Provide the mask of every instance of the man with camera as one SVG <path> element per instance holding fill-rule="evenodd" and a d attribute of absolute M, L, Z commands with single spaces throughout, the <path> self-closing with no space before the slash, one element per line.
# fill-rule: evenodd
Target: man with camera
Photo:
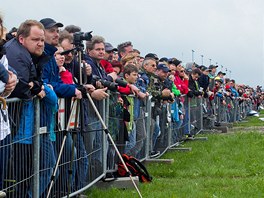
<path fill-rule="evenodd" d="M 108 81 L 112 82 L 116 80 L 118 75 L 114 72 L 107 74 L 105 70 L 100 63 L 100 62 L 104 57 L 105 53 L 105 49 L 104 38 L 99 36 L 93 36 L 91 40 L 86 42 L 86 46 L 87 54 L 88 56 L 85 57 L 86 61 L 92 68 L 92 74 L 98 77 L 99 77 L 99 79 Z M 100 83 L 97 79 L 97 82 L 94 82 L 96 86 L 97 89 L 92 93 L 91 94 L 92 98 L 99 100 L 105 99 L 109 95 L 105 92 L 107 89 L 107 87 L 101 88 L 103 87 L 102 83 Z"/>
<path fill-rule="evenodd" d="M 57 65 L 54 54 L 57 50 L 56 46 L 58 45 L 59 41 L 59 27 L 63 27 L 63 24 L 57 22 L 50 18 L 45 18 L 39 21 L 44 25 L 45 31 L 45 47 L 44 51 L 46 55 L 50 56 L 48 63 L 44 65 L 42 77 L 44 82 L 52 85 L 53 88 L 58 97 L 66 98 L 70 98 L 74 97 L 78 99 L 82 99 L 82 92 L 78 89 L 78 85 L 74 84 L 64 84 L 60 78 L 58 65 Z M 67 153 L 67 157 L 63 158 L 65 162 L 71 161 L 71 155 L 68 155 L 71 153 L 73 140 L 70 134 L 67 134 L 66 142 L 64 146 L 63 151 Z M 69 177 L 67 176 L 68 174 L 61 169 L 60 172 L 60 176 L 65 178 L 60 178 L 57 182 L 63 182 L 63 185 L 59 186 L 62 188 L 67 186 L 65 183 Z M 61 133 L 56 134 L 57 141 L 55 141 L 55 146 L 61 149 L 62 135 Z M 94 89 L 93 85 L 85 84 L 86 85 L 81 85 L 84 90 L 91 93 Z M 57 157 L 55 151 L 50 147 L 45 150 L 49 153 L 54 153 L 55 157 Z M 75 163 L 72 169 L 72 174 L 70 175 L 74 178 L 75 174 Z M 54 167 L 55 163 L 51 164 L 47 164 L 48 167 Z M 73 183 L 74 179 L 70 179 L 71 184 Z M 74 158 L 76 158 L 76 152 L 74 152 Z M 48 173 L 43 177 L 49 177 Z M 45 143 L 49 144 L 48 139 Z M 53 143 L 54 145 L 54 140 Z"/>

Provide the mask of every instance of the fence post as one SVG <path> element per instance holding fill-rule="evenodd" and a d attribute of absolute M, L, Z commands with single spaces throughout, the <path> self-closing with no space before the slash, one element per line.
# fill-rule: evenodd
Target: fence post
<path fill-rule="evenodd" d="M 167 113 L 171 115 L 167 115 L 171 118 L 170 119 L 168 122 L 168 138 L 167 141 L 168 139 L 167 146 L 170 147 L 172 143 L 172 128 L 171 130 L 172 124 L 171 125 L 172 121 L 171 108 L 171 104 L 168 104 L 167 109 Z"/>
<path fill-rule="evenodd" d="M 103 144 L 102 147 L 102 154 L 103 168 L 103 172 L 106 173 L 107 167 L 107 144 L 108 144 L 107 142 L 106 135 L 103 130 L 102 139 Z M 102 101 L 103 103 L 103 113 L 102 117 L 104 121 L 106 126 L 108 127 L 109 109 L 109 97 L 107 97 L 107 99 Z"/>
<path fill-rule="evenodd" d="M 146 157 L 148 160 L 150 151 L 150 145 L 152 144 L 150 140 L 151 140 L 151 136 L 150 138 L 151 134 L 150 130 L 151 122 L 151 97 L 148 97 L 147 99 L 146 106 L 146 110 L 145 115 L 146 113 L 145 117 L 147 117 L 146 128 L 146 135 L 147 133 L 146 142 L 146 148 L 145 146 Z"/>
<path fill-rule="evenodd" d="M 200 113 L 199 114 L 200 126 L 199 131 L 201 132 L 203 129 L 203 105 L 204 99 L 203 98 L 199 98 L 198 101 L 199 109 Z"/>
<path fill-rule="evenodd" d="M 35 132 L 33 140 L 33 146 L 34 144 L 33 153 L 34 151 L 33 156 L 34 159 L 33 164 L 33 169 L 34 174 L 33 179 L 33 197 L 39 197 L 39 171 L 40 153 L 40 102 L 38 98 L 36 98 L 34 102 L 34 111 L 35 109 L 34 116 L 34 130 Z"/>
<path fill-rule="evenodd" d="M 186 96 L 187 98 L 188 110 L 187 108 L 188 112 L 188 117 L 189 115 L 188 122 L 188 126 L 187 124 L 188 129 L 188 133 L 191 135 L 192 135 L 191 130 L 191 112 L 190 107 L 191 109 L 190 105 L 191 107 L 191 98 L 190 98 Z"/>

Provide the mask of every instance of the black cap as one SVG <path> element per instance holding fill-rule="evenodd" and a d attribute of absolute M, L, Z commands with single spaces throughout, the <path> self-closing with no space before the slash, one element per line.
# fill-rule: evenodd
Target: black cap
<path fill-rule="evenodd" d="M 164 57 L 163 57 L 158 61 L 161 62 L 168 62 L 168 58 Z"/>
<path fill-rule="evenodd" d="M 162 70 L 167 73 L 168 72 L 172 71 L 164 64 L 160 64 L 157 66 L 157 70 Z"/>
<path fill-rule="evenodd" d="M 198 67 L 201 69 L 199 70 L 204 71 L 209 71 L 210 72 L 212 70 L 207 67 L 203 65 L 202 65 Z"/>
<path fill-rule="evenodd" d="M 219 71 L 217 75 L 224 75 L 225 76 L 227 74 L 221 71 Z"/>
<path fill-rule="evenodd" d="M 215 65 L 211 65 L 210 64 L 209 69 L 217 68 L 219 66 Z"/>
<path fill-rule="evenodd" d="M 153 53 L 149 53 L 144 57 L 146 58 L 150 58 L 154 59 L 158 61 L 159 59 L 157 55 Z"/>
<path fill-rule="evenodd" d="M 55 26 L 59 27 L 63 27 L 63 24 L 55 21 L 56 20 L 54 20 L 50 18 L 43 18 L 45 19 L 41 19 L 40 21 L 43 25 L 45 29 L 47 29 L 51 28 Z"/>

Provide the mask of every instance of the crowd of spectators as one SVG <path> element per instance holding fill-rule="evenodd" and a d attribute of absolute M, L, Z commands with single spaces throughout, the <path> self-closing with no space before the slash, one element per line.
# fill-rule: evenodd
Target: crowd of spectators
<path fill-rule="evenodd" d="M 42 108 L 40 112 L 41 118 L 40 123 L 41 127 L 46 127 L 47 135 L 41 136 L 41 147 L 40 168 L 44 170 L 40 174 L 40 195 L 45 197 L 52 173 L 48 167 L 54 167 L 58 156 L 58 149 L 61 143 L 55 132 L 60 127 L 56 126 L 55 121 L 58 110 L 58 98 L 64 98 L 69 100 L 68 104 L 71 104 L 71 98 L 86 100 L 86 94 L 90 94 L 95 103 L 96 107 L 100 108 L 100 101 L 109 97 L 108 88 L 103 81 L 112 82 L 122 79 L 127 85 L 117 87 L 118 94 L 117 101 L 127 113 L 127 118 L 124 118 L 124 141 L 125 147 L 124 152 L 135 156 L 140 148 L 136 141 L 146 135 L 143 121 L 137 119 L 145 114 L 144 106 L 146 98 L 151 97 L 152 103 L 150 156 L 156 156 L 160 153 L 155 149 L 157 139 L 161 132 L 160 123 L 162 105 L 172 104 L 173 113 L 171 122 L 178 128 L 187 123 L 190 116 L 186 110 L 189 104 L 185 102 L 186 97 L 206 98 L 210 101 L 214 101 L 216 97 L 220 98 L 221 103 L 231 109 L 231 105 L 226 98 L 237 99 L 241 102 L 249 99 L 258 109 L 264 98 L 264 93 L 261 87 L 253 88 L 243 84 L 239 84 L 233 79 L 226 78 L 226 73 L 221 71 L 217 72 L 218 65 L 199 65 L 194 62 L 183 63 L 176 57 L 160 57 L 152 52 L 142 56 L 139 49 L 135 49 L 131 41 L 123 42 L 115 48 L 101 36 L 94 36 L 86 41 L 85 49 L 80 64 L 74 43 L 74 34 L 81 31 L 80 27 L 73 25 L 66 26 L 50 18 L 44 18 L 39 21 L 35 20 L 25 20 L 18 28 L 14 28 L 8 33 L 0 21 L 0 33 L 1 37 L 0 50 L 0 87 L 1 97 L 7 98 L 14 97 L 23 99 L 20 115 L 18 120 L 19 126 L 17 131 L 13 131 L 12 138 L 10 133 L 9 124 L 5 119 L 7 112 L 1 108 L 0 155 L 0 190 L 3 189 L 3 179 L 5 175 L 8 160 L 11 154 L 9 147 L 3 147 L 14 142 L 14 157 L 16 161 L 14 165 L 15 174 L 15 180 L 20 181 L 32 174 L 32 153 L 22 157 L 19 152 L 22 148 L 32 152 L 32 144 L 34 112 L 34 98 L 39 97 Z M 85 177 L 88 173 L 88 163 L 85 159 L 86 151 L 82 135 L 77 135 L 78 151 L 73 158 L 82 157 L 83 163 L 74 165 L 71 175 L 73 177 L 71 187 L 78 189 L 84 186 Z M 32 183 L 26 183 L 17 184 L 16 197 L 25 197 L 32 196 Z M 72 136 L 68 134 L 65 148 L 71 153 Z M 54 180 L 66 181 L 67 173 L 60 172 Z M 183 132 L 188 136 L 192 136 L 187 126 Z M 84 120 L 93 120 L 94 115 L 88 115 Z M 86 105 L 83 109 L 88 111 L 90 107 Z M 82 173 L 77 171 L 82 165 Z M 213 111 L 207 115 L 213 117 Z M 20 166 L 26 162 L 27 167 Z M 97 139 L 97 134 L 92 138 Z M 70 105 L 64 107 L 70 109 Z"/>

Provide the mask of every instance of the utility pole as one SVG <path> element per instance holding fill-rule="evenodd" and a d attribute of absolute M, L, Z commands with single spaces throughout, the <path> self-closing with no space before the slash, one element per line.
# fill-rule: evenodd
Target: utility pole
<path fill-rule="evenodd" d="M 194 52 L 196 51 L 192 50 L 192 62 L 194 62 Z"/>
<path fill-rule="evenodd" d="M 204 55 L 201 55 L 201 63 L 203 66 L 203 59 Z"/>
<path fill-rule="evenodd" d="M 211 60 L 213 59 L 209 59 L 209 65 L 211 65 Z"/>

